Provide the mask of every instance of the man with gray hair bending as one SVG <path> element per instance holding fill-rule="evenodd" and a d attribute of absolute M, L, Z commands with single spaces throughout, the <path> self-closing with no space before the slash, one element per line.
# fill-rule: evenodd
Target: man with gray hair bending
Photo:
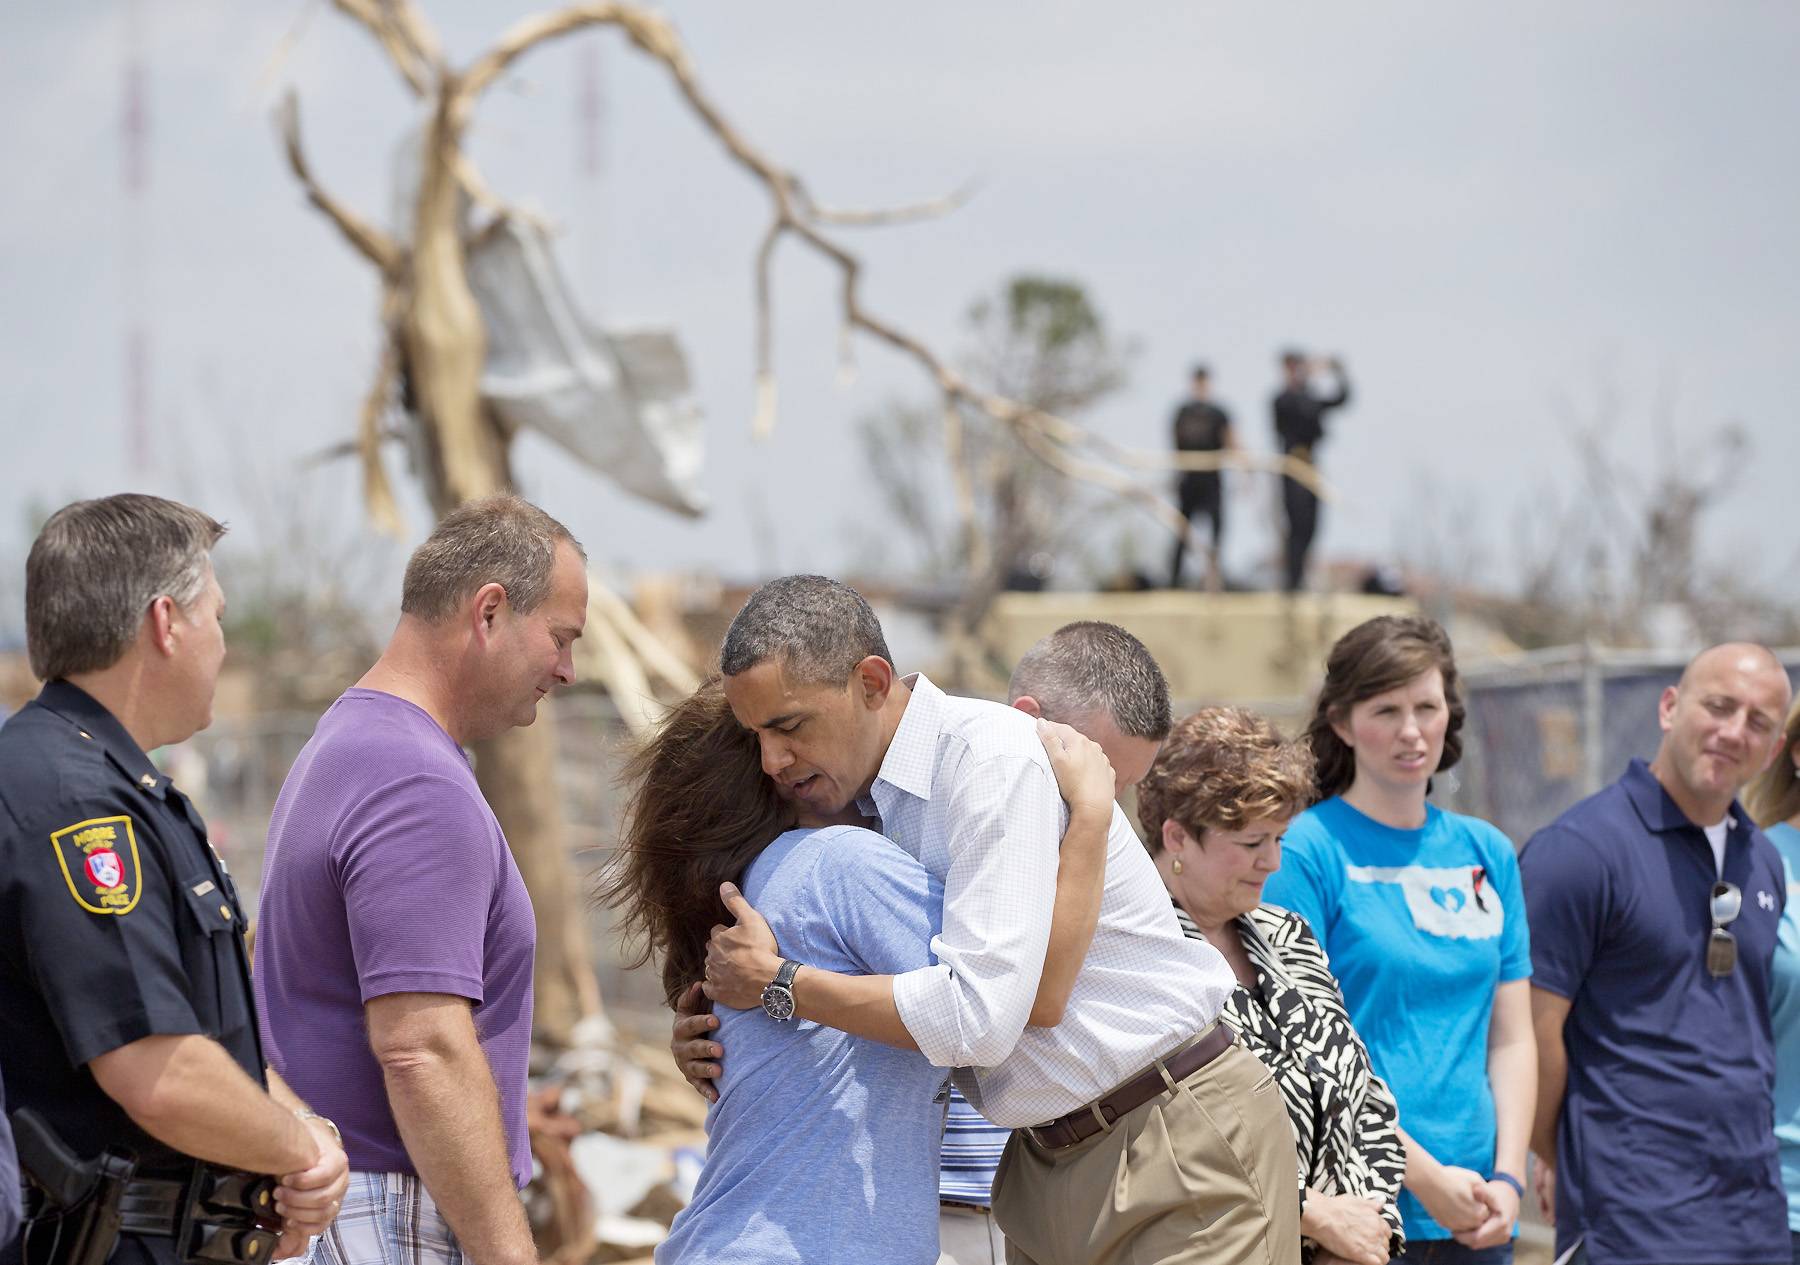
<path fill-rule="evenodd" d="M 1235 979 L 1216 950 L 1180 935 L 1157 872 L 1122 815 L 1115 810 L 1092 943 L 1053 1026 L 1029 1026 L 1043 971 L 1066 811 L 1032 722 L 1016 708 L 947 696 L 922 675 L 899 678 L 873 612 L 853 589 L 823 577 L 792 575 L 759 588 L 734 619 L 720 654 L 725 691 L 738 722 L 758 736 L 765 772 L 790 796 L 818 813 L 838 813 L 853 804 L 944 884 L 943 920 L 932 966 L 895 976 L 847 976 L 784 958 L 763 919 L 728 884 L 723 894 L 738 923 L 714 933 L 704 991 L 720 1004 L 790 1015 L 923 1053 L 937 1066 L 966 1069 L 959 1086 L 988 1120 L 1017 1131 L 1008 1143 L 993 1191 L 994 1216 L 1007 1237 L 1008 1260 L 1026 1265 L 1109 1265 L 1148 1261 L 1294 1263 L 1299 1261 L 1298 1199 L 1292 1132 L 1268 1071 L 1217 1022 Z"/>

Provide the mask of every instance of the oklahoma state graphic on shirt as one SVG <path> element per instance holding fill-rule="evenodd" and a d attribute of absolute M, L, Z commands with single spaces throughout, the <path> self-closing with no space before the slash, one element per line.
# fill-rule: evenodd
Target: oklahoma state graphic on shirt
<path fill-rule="evenodd" d="M 1347 865 L 1344 872 L 1348 881 L 1366 884 L 1397 884 L 1400 888 L 1416 929 L 1445 938 L 1488 939 L 1500 936 L 1505 921 L 1501 902 L 1481 866 L 1428 867 L 1420 866 L 1382 867 Z"/>

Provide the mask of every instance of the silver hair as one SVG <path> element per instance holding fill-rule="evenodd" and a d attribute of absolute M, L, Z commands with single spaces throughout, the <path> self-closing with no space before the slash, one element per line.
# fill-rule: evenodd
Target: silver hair
<path fill-rule="evenodd" d="M 1153 656 L 1135 636 L 1115 625 L 1093 620 L 1068 624 L 1038 642 L 1021 658 L 1008 685 L 1011 700 L 1028 695 L 1037 700 L 1045 718 L 1071 724 L 1079 717 L 1104 710 L 1124 735 L 1161 741 L 1172 727 L 1172 712 L 1168 683 Z"/>
<path fill-rule="evenodd" d="M 204 592 L 210 551 L 227 529 L 208 515 L 180 503 L 144 494 L 122 494 L 68 505 L 51 516 L 31 547 L 26 566 L 26 627 L 28 652 L 33 673 L 46 681 L 110 667 L 122 657 L 138 633 L 144 613 L 153 601 L 164 595 L 186 611 Z"/>

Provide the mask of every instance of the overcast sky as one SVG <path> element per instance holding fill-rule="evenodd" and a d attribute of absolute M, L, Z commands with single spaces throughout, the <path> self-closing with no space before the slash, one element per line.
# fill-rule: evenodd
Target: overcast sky
<path fill-rule="evenodd" d="M 1346 356 L 1358 394 L 1321 454 L 1344 499 L 1327 513 L 1323 549 L 1374 558 L 1416 553 L 1472 506 L 1502 558 L 1518 502 L 1567 466 L 1567 421 L 1610 390 L 1620 402 L 1614 444 L 1648 470 L 1659 399 L 1691 435 L 1736 419 L 1756 449 L 1710 544 L 1759 554 L 1759 574 L 1796 558 L 1779 516 L 1800 465 L 1793 349 L 1800 344 L 1800 180 L 1792 128 L 1800 112 L 1800 6 L 1622 1 L 1603 3 L 1268 5 L 673 5 L 669 10 L 713 96 L 742 130 L 834 204 L 905 202 L 979 179 L 977 198 L 944 221 L 844 236 L 867 259 L 866 303 L 948 352 L 971 296 L 1020 270 L 1082 281 L 1118 334 L 1140 341 L 1129 386 L 1085 420 L 1120 442 L 1160 447 L 1191 361 L 1207 360 L 1248 444 L 1267 448 L 1275 348 L 1290 341 Z M 0 259 L 0 435 L 0 555 L 18 563 L 26 506 L 135 487 L 187 496 L 253 530 L 271 497 L 306 496 L 348 523 L 350 467 L 303 476 L 295 458 L 347 437 L 374 363 L 376 282 L 301 197 L 279 157 L 268 115 L 286 85 L 298 89 L 313 168 L 342 199 L 385 220 L 390 156 L 414 111 L 373 42 L 321 1 L 141 0 L 150 135 L 147 207 L 135 220 L 123 196 L 120 116 L 128 21 L 123 2 L 10 6 L 0 41 Z M 559 247 L 591 315 L 610 323 L 671 324 L 681 332 L 708 420 L 710 518 L 693 525 L 638 505 L 542 443 L 517 454 L 525 489 L 570 523 L 598 561 L 632 569 L 704 569 L 732 575 L 848 567 L 870 503 L 851 428 L 858 413 L 929 388 L 915 367 L 865 342 L 854 386 L 838 385 L 836 294 L 831 274 L 790 243 L 777 272 L 781 419 L 771 442 L 751 443 L 751 258 L 767 217 L 763 193 L 718 149 L 648 60 L 606 32 L 540 50 L 481 105 L 471 147 L 494 187 L 567 227 Z M 154 468 L 130 468 L 121 351 L 132 306 L 147 312 L 153 350 Z M 535 5 L 420 0 L 461 62 Z M 603 171 L 584 177 L 577 107 L 584 45 L 602 50 Z M 1243 486 L 1234 555 L 1261 553 L 1268 533 Z"/>

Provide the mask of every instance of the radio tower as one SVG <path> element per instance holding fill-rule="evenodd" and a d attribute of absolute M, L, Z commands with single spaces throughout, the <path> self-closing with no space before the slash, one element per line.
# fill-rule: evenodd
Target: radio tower
<path fill-rule="evenodd" d="M 144 60 L 141 0 L 127 0 L 127 45 L 124 65 L 121 136 L 124 213 L 125 340 L 123 364 L 127 454 L 133 478 L 147 474 L 150 464 L 149 420 L 150 416 L 151 354 L 144 309 L 147 278 L 148 119 Z"/>
<path fill-rule="evenodd" d="M 598 319 L 601 306 L 605 302 L 604 268 L 606 233 L 603 174 L 605 156 L 603 130 L 606 103 L 604 90 L 601 37 L 596 33 L 579 44 L 579 88 L 577 97 L 576 126 L 581 193 L 578 202 L 584 205 L 586 273 L 593 288 L 587 308 L 591 319 Z"/>

